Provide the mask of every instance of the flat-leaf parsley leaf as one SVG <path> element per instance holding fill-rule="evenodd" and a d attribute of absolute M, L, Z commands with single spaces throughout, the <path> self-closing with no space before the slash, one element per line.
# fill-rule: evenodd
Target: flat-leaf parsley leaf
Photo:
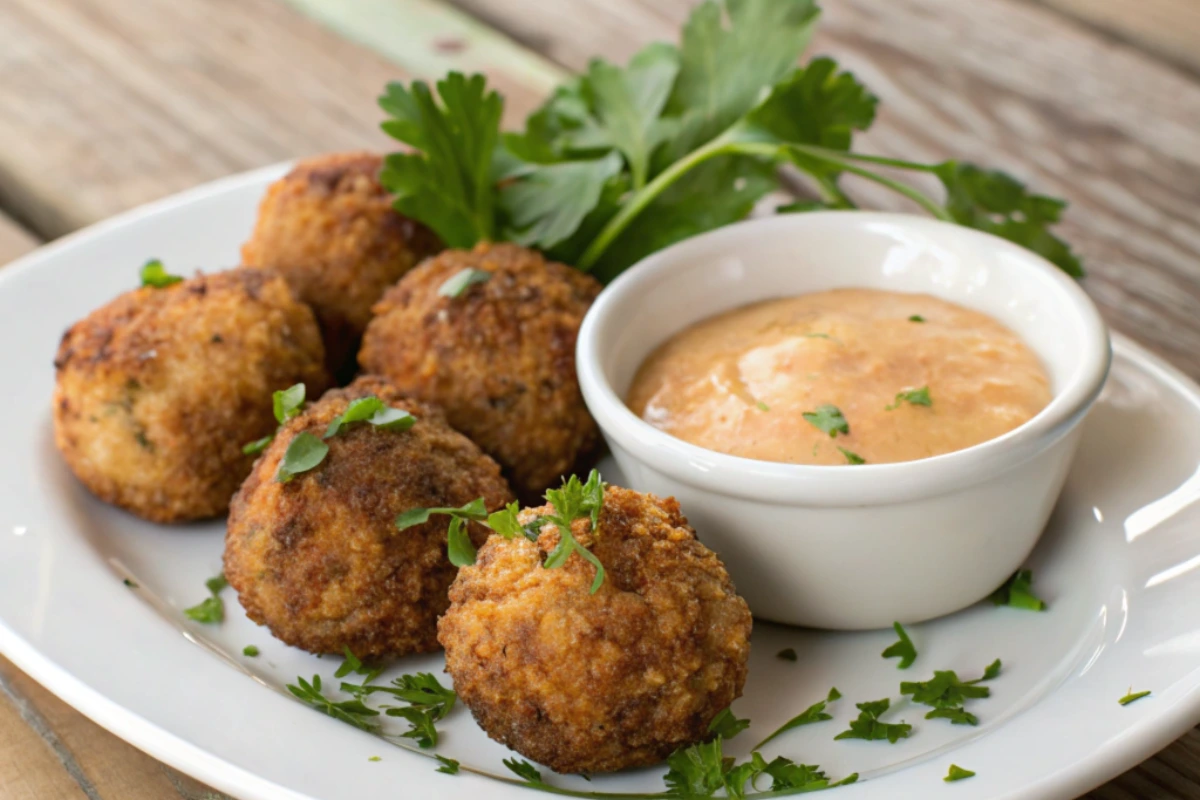
<path fill-rule="evenodd" d="M 884 658 L 900 657 L 900 661 L 898 665 L 898 669 L 906 669 L 914 663 L 917 657 L 917 651 L 902 625 L 898 622 L 894 622 L 893 627 L 900 640 L 887 647 L 880 655 Z"/>
<path fill-rule="evenodd" d="M 889 709 L 890 700 L 886 698 L 881 700 L 855 704 L 861 713 L 858 718 L 850 722 L 849 729 L 835 736 L 835 740 L 849 739 L 886 740 L 893 744 L 899 740 L 910 736 L 913 727 L 908 723 L 884 723 L 878 719 Z"/>
<path fill-rule="evenodd" d="M 992 594 L 989 599 L 996 605 L 1006 605 L 1016 608 L 1037 611 L 1042 611 L 1046 609 L 1046 603 L 1032 593 L 1032 570 L 1018 570 L 1009 580 Z"/>
<path fill-rule="evenodd" d="M 962 768 L 954 764 L 950 764 L 948 774 L 942 779 L 946 782 L 952 782 L 976 776 L 975 772 Z"/>
<path fill-rule="evenodd" d="M 437 291 L 440 296 L 451 298 L 458 298 L 472 285 L 488 281 L 491 277 L 491 272 L 472 268 L 464 268 L 443 282 Z"/>
<path fill-rule="evenodd" d="M 289 482 L 297 475 L 313 469 L 321 463 L 329 452 L 329 446 L 313 434 L 303 430 L 292 439 L 280 463 L 276 476 L 277 481 L 283 483 Z"/>
<path fill-rule="evenodd" d="M 207 624 L 213 624 L 222 622 L 224 618 L 224 606 L 219 594 L 228 584 L 222 573 L 207 580 L 205 585 L 211 595 L 196 606 L 185 609 L 185 615 L 195 621 Z"/>
<path fill-rule="evenodd" d="M 848 422 L 840 410 L 836 406 L 829 404 L 819 406 L 815 411 L 801 413 L 802 417 L 812 425 L 832 438 L 836 438 L 839 433 L 848 435 L 851 431 Z"/>

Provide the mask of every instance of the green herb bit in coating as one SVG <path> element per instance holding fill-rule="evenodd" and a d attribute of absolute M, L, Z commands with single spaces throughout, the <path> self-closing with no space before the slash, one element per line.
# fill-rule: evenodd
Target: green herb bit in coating
<path fill-rule="evenodd" d="M 922 316 L 917 314 L 915 314 L 908 317 L 908 321 L 916 323 L 925 323 L 926 319 Z"/>
<path fill-rule="evenodd" d="M 289 444 L 287 449 L 276 473 L 276 480 L 281 483 L 289 482 L 297 475 L 311 470 L 320 465 L 327 455 L 330 447 L 320 439 L 311 433 L 304 431 L 298 434 Z"/>
<path fill-rule="evenodd" d="M 902 625 L 898 622 L 894 622 L 893 627 L 900 639 L 888 647 L 880 654 L 884 658 L 900 657 L 900 661 L 898 665 L 898 669 L 906 669 L 914 663 L 917 657 L 917 651 Z"/>
<path fill-rule="evenodd" d="M 463 269 L 445 281 L 438 289 L 438 294 L 443 297 L 458 298 L 472 285 L 487 282 L 491 277 L 491 272 L 468 267 Z"/>
<path fill-rule="evenodd" d="M 851 432 L 848 422 L 842 413 L 836 406 L 829 404 L 819 406 L 815 411 L 801 413 L 802 417 L 815 427 L 828 435 L 832 438 L 836 438 L 839 433 L 847 435 Z"/>
<path fill-rule="evenodd" d="M 168 273 L 160 259 L 150 259 L 140 269 L 140 283 L 141 287 L 164 288 L 183 281 L 182 277 Z"/>

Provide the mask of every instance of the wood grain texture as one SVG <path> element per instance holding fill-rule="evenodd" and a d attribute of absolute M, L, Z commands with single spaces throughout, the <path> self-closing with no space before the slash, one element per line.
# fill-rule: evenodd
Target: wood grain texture
<path fill-rule="evenodd" d="M 893 0 L 840 0 L 829 2 L 811 53 L 834 55 L 883 98 L 880 118 L 858 146 L 865 151 L 928 160 L 961 157 L 1008 170 L 1043 191 L 1071 201 L 1063 234 L 1083 252 L 1090 275 L 1085 285 L 1116 329 L 1129 333 L 1195 376 L 1200 376 L 1200 138 L 1200 82 L 1131 46 L 1103 40 L 1089 29 L 1052 11 L 1016 0 Z M 693 0 L 451 0 L 574 71 L 582 68 L 592 53 L 623 61 L 649 40 L 674 40 Z M 903 201 L 874 187 L 855 186 L 863 205 L 910 210 Z"/>
<path fill-rule="evenodd" d="M 1093 25 L 1116 38 L 1134 43 L 1148 51 L 1177 62 L 1186 68 L 1200 72 L 1200 4 L 1192 0 L 1066 0 L 1036 0 L 1042 3 Z"/>
<path fill-rule="evenodd" d="M 48 239 L 142 203 L 230 173 L 320 151 L 391 147 L 377 127 L 383 116 L 374 103 L 387 81 L 411 77 L 423 60 L 414 40 L 408 39 L 408 69 L 350 41 L 276 0 L 8 0 L 0 5 L 0 173 L 0 207 Z M 495 84 L 508 96 L 511 119 L 519 119 L 540 97 L 540 90 L 528 88 L 528 65 L 508 72 L 502 60 L 488 61 Z M 480 64 L 471 41 L 442 37 L 432 25 L 420 29 L 431 47 L 443 46 L 435 77 L 449 64 Z"/>

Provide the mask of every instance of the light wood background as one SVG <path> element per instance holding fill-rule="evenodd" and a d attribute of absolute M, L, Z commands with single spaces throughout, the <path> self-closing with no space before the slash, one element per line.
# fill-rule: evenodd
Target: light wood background
<path fill-rule="evenodd" d="M 648 40 L 675 39 L 691 0 L 136 0 L 5 0 L 0 5 L 0 265 L 51 239 L 130 207 L 226 174 L 309 153 L 360 147 L 385 148 L 373 99 L 388 79 L 438 76 L 450 68 L 486 71 L 507 96 L 509 122 L 520 120 L 563 74 L 583 67 L 591 54 L 622 60 Z M 1090 274 L 1085 285 L 1113 324 L 1200 379 L 1200 1 L 1184 0 L 826 0 L 826 14 L 812 52 L 831 54 L 856 71 L 883 98 L 883 112 L 863 147 L 883 153 L 931 159 L 959 156 L 1002 167 L 1071 202 L 1064 234 L 1083 251 Z M 220 796 L 141 753 L 82 718 L 0 657 L 0 800 L 198 800 Z M 1193 730 L 1162 754 L 1088 795 L 1097 800 L 1200 799 L 1200 732 Z M 858 186 L 862 198 L 881 207 L 902 207 L 895 199 Z"/>

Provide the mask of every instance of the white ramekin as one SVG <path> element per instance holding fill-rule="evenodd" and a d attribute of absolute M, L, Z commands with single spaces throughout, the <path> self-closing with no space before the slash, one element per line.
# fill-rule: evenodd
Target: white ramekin
<path fill-rule="evenodd" d="M 1097 310 L 1078 284 L 1041 257 L 999 238 L 943 222 L 906 215 L 862 212 L 814 212 L 751 220 L 689 239 L 655 254 L 624 273 L 602 293 L 584 320 L 578 341 L 577 364 L 584 397 L 631 488 L 677 498 L 701 539 L 720 555 L 756 616 L 777 622 L 834 629 L 870 629 L 952 613 L 985 597 L 1021 566 L 1044 528 L 1072 461 L 1083 419 L 1104 384 L 1110 361 L 1110 338 Z M 700 320 L 752 302 L 841 287 L 862 287 L 931 294 L 993 316 L 1018 333 L 1039 356 L 1050 377 L 1054 398 L 1036 417 L 1006 435 L 964 450 L 914 462 L 856 466 L 789 465 L 720 454 L 685 442 L 651 426 L 631 412 L 623 401 L 639 364 L 664 339 Z"/>

